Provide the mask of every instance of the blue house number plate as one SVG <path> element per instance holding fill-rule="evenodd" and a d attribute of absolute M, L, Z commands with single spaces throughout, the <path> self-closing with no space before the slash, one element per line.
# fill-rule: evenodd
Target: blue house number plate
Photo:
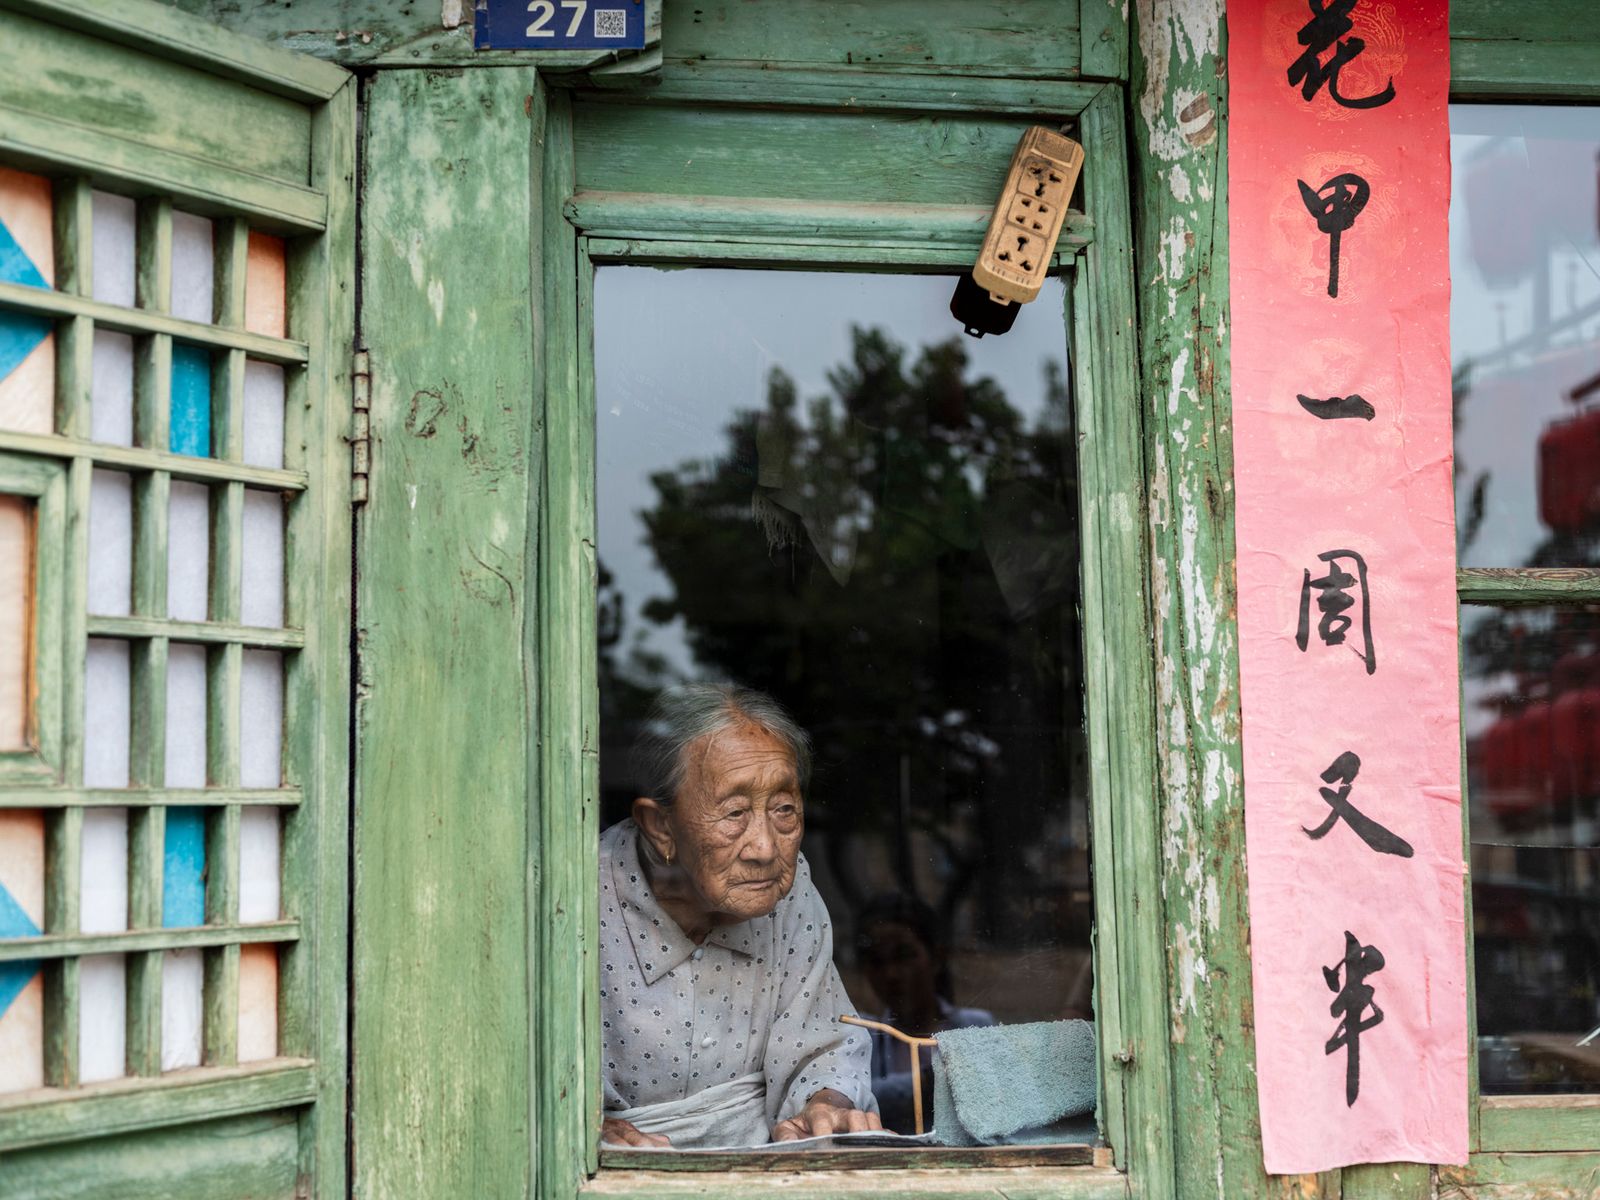
<path fill-rule="evenodd" d="M 481 49 L 554 50 L 589 49 L 641 49 L 645 44 L 643 0 L 475 0 L 474 48 Z"/>

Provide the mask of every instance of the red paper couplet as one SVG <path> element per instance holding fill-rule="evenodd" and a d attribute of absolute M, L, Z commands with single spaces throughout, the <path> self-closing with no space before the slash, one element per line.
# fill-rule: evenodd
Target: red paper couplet
<path fill-rule="evenodd" d="M 1448 0 L 1230 0 L 1230 277 L 1243 749 L 1257 1063 L 1266 1169 L 1301 1174 L 1367 1161 L 1466 1162 L 1468 1089 L 1449 330 Z"/>

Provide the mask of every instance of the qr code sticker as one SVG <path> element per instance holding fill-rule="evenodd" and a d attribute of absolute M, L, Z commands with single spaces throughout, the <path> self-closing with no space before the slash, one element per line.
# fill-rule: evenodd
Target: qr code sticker
<path fill-rule="evenodd" d="M 594 36 L 598 38 L 626 38 L 626 9 L 596 9 L 594 16 Z"/>

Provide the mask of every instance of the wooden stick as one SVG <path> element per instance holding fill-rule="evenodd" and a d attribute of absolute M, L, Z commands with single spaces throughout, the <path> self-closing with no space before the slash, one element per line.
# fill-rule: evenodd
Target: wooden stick
<path fill-rule="evenodd" d="M 882 1032 L 908 1045 L 913 1079 L 913 1100 L 915 1131 L 919 1135 L 924 1132 L 924 1109 L 921 1088 L 920 1053 L 921 1047 L 936 1047 L 936 1039 L 929 1037 L 918 1037 L 906 1034 L 886 1023 L 863 1019 L 853 1015 L 841 1015 L 839 1020 L 844 1023 Z"/>

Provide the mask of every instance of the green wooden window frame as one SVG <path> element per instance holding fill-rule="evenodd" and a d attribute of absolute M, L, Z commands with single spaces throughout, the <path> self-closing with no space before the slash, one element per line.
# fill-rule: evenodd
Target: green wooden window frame
<path fill-rule="evenodd" d="M 1600 106 L 1600 82 L 1592 68 L 1600 49 L 1600 31 L 1594 31 L 1592 7 L 1563 0 L 1534 11 L 1526 6 L 1500 6 L 1453 22 L 1451 103 L 1567 102 Z M 1470 1103 L 1470 1147 L 1475 1154 L 1600 1151 L 1600 1095 L 1481 1095 L 1478 1080 L 1476 982 L 1470 869 L 1466 889 Z M 1460 568 L 1457 572 L 1457 598 L 1462 605 L 1526 606 L 1600 603 L 1600 569 Z M 1550 1158 L 1543 1165 L 1552 1178 L 1572 1179 L 1578 1168 Z M 1467 804 L 1463 804 L 1464 851 L 1471 862 Z"/>
<path fill-rule="evenodd" d="M 46 929 L 37 937 L 0 941 L 0 960 L 45 960 L 45 1088 L 0 1096 L 0 1177 L 37 1195 L 90 1180 L 134 1186 L 118 1139 L 203 1120 L 278 1112 L 295 1125 L 286 1162 L 242 1168 L 238 1186 L 283 1168 L 329 1195 L 343 1193 L 350 558 L 348 414 L 353 323 L 355 84 L 343 69 L 254 43 L 147 0 L 101 0 L 90 8 L 60 0 L 2 0 L 0 41 L 17 38 L 54 52 L 11 56 L 12 98 L 0 107 L 0 161 L 53 179 L 57 278 L 53 291 L 0 284 L 0 306 L 53 320 L 57 347 L 55 433 L 0 432 L 0 490 L 35 495 L 40 531 L 36 627 L 39 754 L 28 772 L 0 762 L 0 807 L 46 812 Z M 84 787 L 84 655 L 89 637 L 119 638 L 129 646 L 133 694 L 129 788 Z M 88 503 L 96 467 L 129 473 L 134 491 L 132 616 L 87 614 Z M 167 650 L 173 640 L 207 647 L 207 787 L 179 790 L 161 787 Z M 79 960 L 95 953 L 124 954 L 127 965 L 127 1077 L 98 1084 L 78 1082 Z M 184 623 L 166 616 L 167 500 L 174 478 L 212 488 L 210 620 Z M 238 683 L 246 648 L 281 651 L 284 664 L 283 787 L 240 788 Z M 284 627 L 260 629 L 240 623 L 241 511 L 247 486 L 286 496 Z M 114 934 L 79 931 L 83 812 L 107 805 L 129 809 L 129 930 Z M 207 810 L 206 925 L 161 927 L 164 814 L 175 803 Z M 98 187 L 137 198 L 139 307 L 117 307 L 91 297 L 92 190 Z M 205 949 L 202 1067 L 161 1073 L 161 974 L 165 950 Z M 170 351 L 175 337 L 212 351 L 213 458 L 188 457 L 165 450 Z M 134 446 L 100 444 L 89 437 L 91 358 L 96 327 L 134 337 Z M 239 818 L 246 803 L 281 809 L 281 920 L 239 924 Z M 215 324 L 198 324 L 169 315 L 173 206 L 215 222 Z M 236 1040 L 240 945 L 279 944 L 278 1057 L 239 1065 Z M 243 383 L 247 357 L 285 367 L 285 466 L 257 468 L 241 462 Z M 246 242 L 252 228 L 286 237 L 288 335 L 277 339 L 244 329 Z M 144 107 L 139 115 L 52 79 L 75 64 L 100 68 L 109 87 L 134 87 Z M 188 1196 L 228 1155 L 209 1159 L 200 1141 L 161 1171 L 162 1185 Z M 228 102 L 209 132 L 192 114 L 197 86 Z M 239 136 L 240 153 L 190 154 L 188 138 Z M 253 119 L 296 132 L 287 139 L 237 129 Z"/>
<path fill-rule="evenodd" d="M 708 1179 L 689 1170 L 645 1170 L 638 1156 L 598 1149 L 600 1032 L 591 997 L 597 970 L 597 746 L 595 488 L 592 278 L 595 263 L 639 262 L 857 270 L 959 270 L 971 265 L 987 214 L 956 206 L 683 197 L 664 186 L 652 192 L 576 190 L 573 97 L 541 86 L 533 114 L 544 130 L 536 224 L 543 246 L 543 312 L 535 349 L 542 364 L 543 464 L 539 500 L 539 714 L 531 748 L 539 783 L 534 835 L 541 866 L 530 921 L 535 978 L 544 981 L 536 1009 L 536 1150 L 542 1196 L 702 1194 Z M 1079 426 L 1086 663 L 1095 841 L 1095 943 L 1103 1125 L 1116 1165 L 1032 1166 L 1009 1178 L 1071 1196 L 1124 1196 L 1128 1174 L 1172 1177 L 1165 948 L 1158 903 L 1160 880 L 1153 745 L 1154 710 L 1141 432 L 1138 417 L 1129 185 L 1123 91 L 1118 85 L 906 77 L 878 93 L 848 75 L 808 70 L 784 85 L 734 70 L 663 83 L 672 101 L 744 109 L 785 103 L 827 118 L 846 108 L 875 107 L 922 117 L 956 114 L 1008 115 L 1019 130 L 1028 123 L 1073 123 L 1086 149 L 1083 216 L 1071 221 L 1057 260 L 1071 269 L 1067 307 Z M 969 1156 L 951 1155 L 920 1176 L 928 1196 L 992 1195 L 992 1185 Z M 761 1176 L 751 1156 L 697 1164 L 718 1171 L 717 1194 L 753 1192 Z M 817 1177 L 828 1194 L 866 1194 L 882 1187 L 867 1169 Z M 833 181 L 846 197 L 859 181 L 846 176 Z"/>

